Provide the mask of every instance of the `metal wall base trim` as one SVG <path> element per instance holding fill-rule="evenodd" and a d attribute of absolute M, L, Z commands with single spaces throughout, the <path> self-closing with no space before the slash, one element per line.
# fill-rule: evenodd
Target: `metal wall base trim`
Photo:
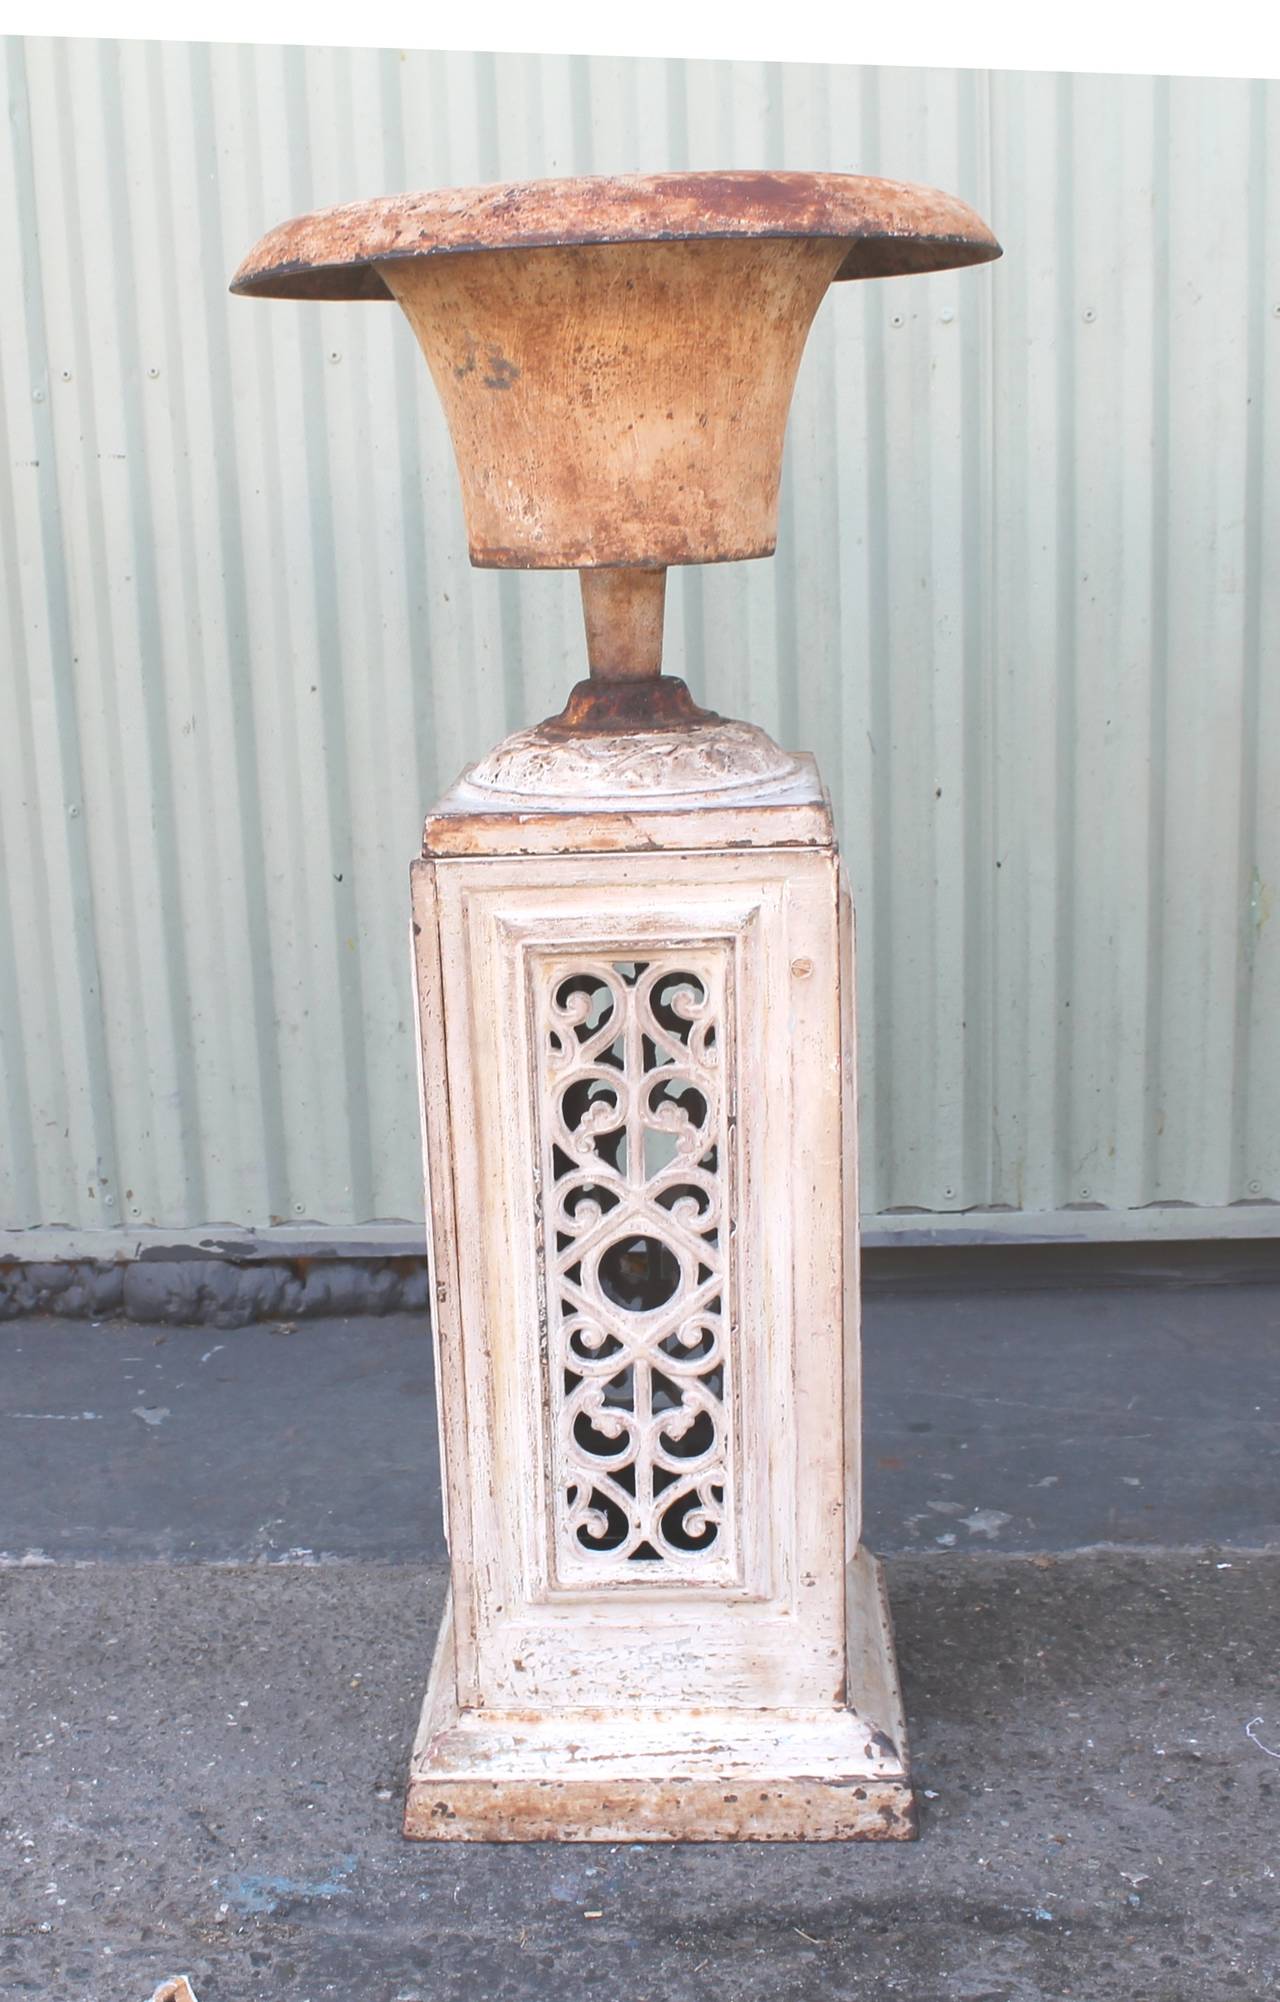
<path fill-rule="evenodd" d="M 0 1264 L 77 1262 L 120 1263 L 198 1258 L 233 1263 L 265 1262 L 291 1258 L 333 1258 L 355 1260 L 425 1256 L 425 1223 L 398 1220 L 360 1225 L 327 1225 L 316 1220 L 295 1225 L 258 1227 L 212 1223 L 199 1226 L 81 1229 L 52 1226 L 0 1230 Z M 970 1209 L 948 1213 L 911 1209 L 864 1215 L 861 1227 L 862 1245 L 1045 1243 L 1232 1240 L 1280 1237 L 1280 1201 L 1258 1201 L 1216 1206 L 1174 1203 L 1130 1209 L 1075 1207 L 1052 1210 Z"/>

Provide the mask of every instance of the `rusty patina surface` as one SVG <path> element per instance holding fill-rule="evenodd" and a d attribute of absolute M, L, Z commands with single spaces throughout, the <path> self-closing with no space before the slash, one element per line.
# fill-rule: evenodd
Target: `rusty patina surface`
<path fill-rule="evenodd" d="M 390 299 L 392 294 L 376 267 L 381 262 L 470 252 L 613 243 L 778 237 L 825 238 L 849 244 L 835 277 L 840 280 L 932 271 L 988 261 L 1002 254 L 998 241 L 972 207 L 947 193 L 913 184 L 837 173 L 729 171 L 569 178 L 399 194 L 330 208 L 288 221 L 267 233 L 243 261 L 232 282 L 232 292 L 271 297 L 322 299 Z"/>
<path fill-rule="evenodd" d="M 580 575 L 589 667 L 595 679 L 625 682 L 661 675 L 667 570 L 623 566 L 580 570 Z"/>
<path fill-rule="evenodd" d="M 809 326 L 831 281 L 980 263 L 1001 254 L 992 232 L 967 204 L 938 190 L 847 174 L 740 171 L 558 179 L 390 196 L 310 214 L 269 232 L 239 268 L 232 290 L 270 298 L 395 298 L 411 323 L 439 391 L 454 446 L 472 562 L 481 567 L 581 570 L 592 675 L 629 681 L 661 671 L 663 572 L 667 566 L 763 558 L 774 551 L 784 431 Z"/>
<path fill-rule="evenodd" d="M 441 1783 L 414 1774 L 409 1783 L 403 1833 L 412 1839 L 503 1842 L 676 1842 L 911 1841 L 919 1834 L 916 1805 L 908 1783 L 829 1779 L 801 1775 L 781 1783 L 739 1778 L 729 1766 L 724 1778 L 712 1780 L 595 1781 L 570 1777 L 511 1783 L 479 1778 Z"/>
<path fill-rule="evenodd" d="M 588 607 L 596 664 L 624 664 L 648 628 L 648 661 L 657 666 L 652 621 L 643 617 L 644 581 L 669 564 L 718 562 L 770 555 L 775 544 L 783 442 L 793 387 L 811 321 L 845 252 L 840 241 L 794 235 L 574 244 L 392 260 L 379 267 L 413 327 L 441 397 L 455 452 L 473 563 L 496 568 L 620 568 L 633 580 Z"/>
<path fill-rule="evenodd" d="M 624 679 L 593 676 L 579 682 L 572 688 L 564 710 L 538 727 L 550 741 L 636 729 L 679 731 L 697 724 L 723 721 L 716 713 L 696 705 L 683 678 L 665 675 Z"/>

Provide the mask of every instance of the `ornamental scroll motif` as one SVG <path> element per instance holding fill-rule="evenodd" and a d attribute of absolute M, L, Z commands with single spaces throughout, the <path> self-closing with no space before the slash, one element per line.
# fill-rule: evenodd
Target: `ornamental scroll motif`
<path fill-rule="evenodd" d="M 543 955 L 534 960 L 536 1037 L 543 1070 L 539 1082 L 551 1468 L 556 1574 L 560 1584 L 607 1578 L 610 1583 L 721 1579 L 732 1573 L 732 1405 L 730 1330 L 726 952 L 706 947 L 636 958 Z"/>

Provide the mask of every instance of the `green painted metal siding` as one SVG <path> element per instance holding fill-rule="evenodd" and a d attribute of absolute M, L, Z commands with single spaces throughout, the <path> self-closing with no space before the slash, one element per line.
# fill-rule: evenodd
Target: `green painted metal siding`
<path fill-rule="evenodd" d="M 1067 1205 L 1196 1205 L 1211 1232 L 1227 1205 L 1280 1198 L 1280 571 L 1280 92 L 1260 83 L 17 39 L 4 46 L 8 124 L 0 149 L 0 428 L 0 844 L 0 1225 L 350 1224 L 422 1215 L 407 950 L 407 866 L 431 797 L 506 730 L 556 708 L 583 664 L 575 578 L 469 570 L 448 443 L 427 372 L 395 308 L 232 301 L 227 277 L 265 226 L 318 205 L 405 187 L 659 167 L 830 167 L 931 182 L 969 198 L 1003 238 L 1005 260 L 980 270 L 837 289 L 816 321 L 792 414 L 777 559 L 672 578 L 668 662 L 705 701 L 818 751 L 835 796 L 858 902 L 865 1213 L 1013 1208 L 1049 1230 L 1070 1228 Z"/>

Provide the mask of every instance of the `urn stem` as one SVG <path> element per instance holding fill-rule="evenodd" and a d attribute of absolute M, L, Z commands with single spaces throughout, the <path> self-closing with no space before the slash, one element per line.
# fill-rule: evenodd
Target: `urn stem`
<path fill-rule="evenodd" d="M 583 569 L 580 574 L 590 674 L 594 681 L 628 681 L 660 676 L 662 664 L 666 577 L 666 567 L 625 566 Z"/>

